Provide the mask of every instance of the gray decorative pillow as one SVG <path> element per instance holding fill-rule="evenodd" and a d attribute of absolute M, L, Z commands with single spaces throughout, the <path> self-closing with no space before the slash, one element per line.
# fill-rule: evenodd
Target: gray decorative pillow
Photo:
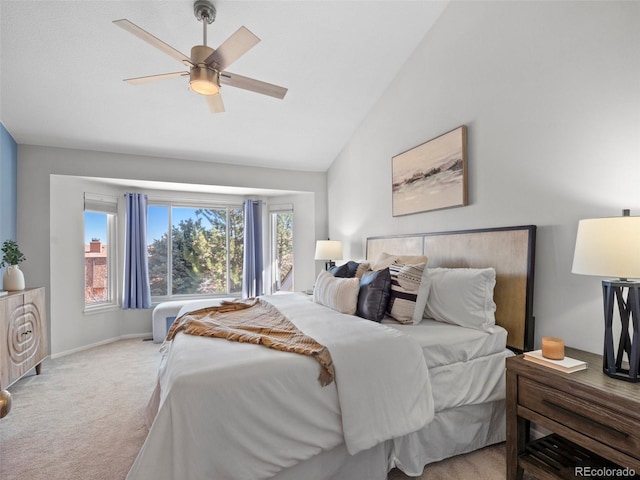
<path fill-rule="evenodd" d="M 389 268 L 377 271 L 369 271 L 365 272 L 360 280 L 360 284 L 356 314 L 360 317 L 379 322 L 383 319 L 388 305 L 390 293 L 391 279 Z"/>

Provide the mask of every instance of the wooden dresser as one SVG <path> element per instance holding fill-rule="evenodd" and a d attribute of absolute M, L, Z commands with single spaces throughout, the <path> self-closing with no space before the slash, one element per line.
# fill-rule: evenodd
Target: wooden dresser
<path fill-rule="evenodd" d="M 48 354 L 48 341 L 45 302 L 45 288 L 32 288 L 21 291 L 12 292 L 0 298 L 0 390 L 4 390 L 34 367 L 39 375 L 41 363 Z"/>
<path fill-rule="evenodd" d="M 524 359 L 522 355 L 507 359 L 507 480 L 521 480 L 525 469 L 539 479 L 569 479 L 594 477 L 594 473 L 602 471 L 606 474 L 594 478 L 640 478 L 634 475 L 640 473 L 640 383 L 631 383 L 609 377 L 602 372 L 602 356 L 574 349 L 566 348 L 566 356 L 588 362 L 588 369 L 568 374 Z M 530 440 L 529 427 L 532 422 L 551 432 L 549 436 L 535 440 Z"/>

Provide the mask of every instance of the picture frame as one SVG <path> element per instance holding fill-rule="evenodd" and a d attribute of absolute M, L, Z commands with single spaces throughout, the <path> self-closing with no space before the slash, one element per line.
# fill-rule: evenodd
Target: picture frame
<path fill-rule="evenodd" d="M 457 128 L 392 157 L 392 216 L 399 216 L 468 205 L 467 180 L 467 149 L 466 144 L 467 128 L 464 124 Z"/>

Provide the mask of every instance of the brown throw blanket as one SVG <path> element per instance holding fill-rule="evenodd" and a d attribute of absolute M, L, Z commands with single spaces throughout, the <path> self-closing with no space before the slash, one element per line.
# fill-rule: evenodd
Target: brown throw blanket
<path fill-rule="evenodd" d="M 334 371 L 331 356 L 327 348 L 297 329 L 276 307 L 260 299 L 255 298 L 244 301 L 223 301 L 220 306 L 209 307 L 189 312 L 179 317 L 172 325 L 167 335 L 167 341 L 171 341 L 180 330 L 189 335 L 207 336 L 226 339 L 232 341 L 259 344 L 278 350 L 312 356 L 318 361 L 321 367 L 321 371 L 318 379 L 322 386 L 330 384 L 334 378 Z"/>

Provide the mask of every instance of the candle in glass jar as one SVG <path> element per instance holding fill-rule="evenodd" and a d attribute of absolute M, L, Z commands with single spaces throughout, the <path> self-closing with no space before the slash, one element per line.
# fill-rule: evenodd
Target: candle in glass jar
<path fill-rule="evenodd" d="M 554 337 L 542 337 L 542 353 L 543 357 L 553 360 L 560 360 L 564 359 L 564 343 L 562 339 Z"/>

